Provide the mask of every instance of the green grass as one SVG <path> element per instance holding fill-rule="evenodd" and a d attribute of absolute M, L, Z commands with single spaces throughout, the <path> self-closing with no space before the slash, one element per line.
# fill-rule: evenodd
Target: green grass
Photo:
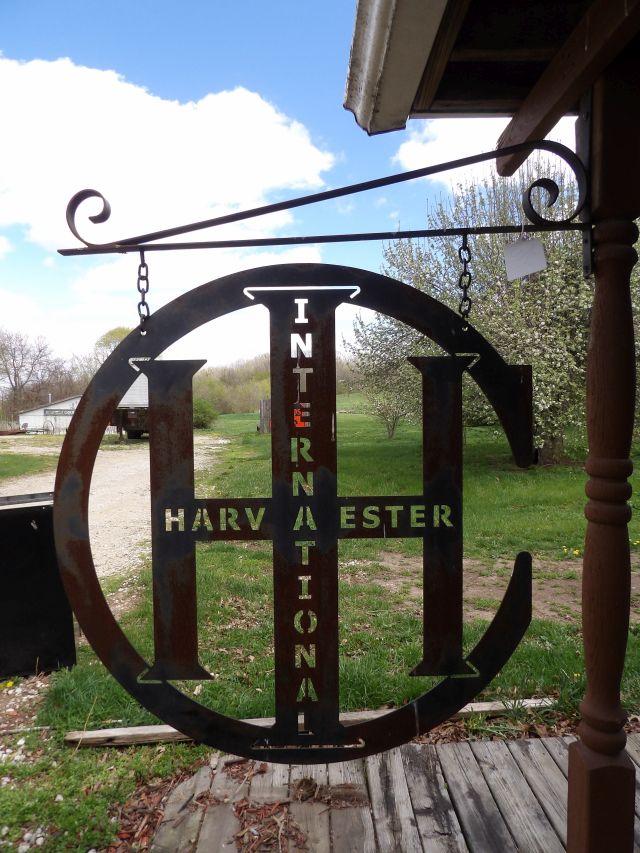
<path fill-rule="evenodd" d="M 55 469 L 57 465 L 57 459 L 55 456 L 47 455 L 4 453 L 0 453 L 0 480 L 8 479 L 28 474 L 35 474 Z"/>
<path fill-rule="evenodd" d="M 46 843 L 44 850 L 84 850 L 106 846 L 114 834 L 113 807 L 125 801 L 139 783 L 178 772 L 203 758 L 206 748 L 183 745 L 88 751 L 63 746 L 65 731 L 109 725 L 134 725 L 155 722 L 111 677 L 88 646 L 82 645 L 75 669 L 54 674 L 37 722 L 52 728 L 48 740 L 36 732 L 26 735 L 26 748 L 35 754 L 35 760 L 0 768 L 11 781 L 0 788 L 0 825 L 9 826 L 6 841 L 17 841 L 26 827 L 57 827 L 60 833 Z M 273 714 L 273 624 L 271 550 L 267 543 L 215 543 L 198 546 L 199 657 L 215 678 L 203 683 L 197 700 L 235 718 Z M 506 446 L 490 429 L 468 429 L 465 451 L 465 552 L 480 559 L 512 556 L 524 547 L 548 557 L 564 557 L 563 548 L 582 548 L 584 475 L 578 461 L 563 466 L 520 471 L 512 465 Z M 414 600 L 402 592 L 402 583 L 420 582 L 404 575 L 397 591 L 381 586 L 385 570 L 374 562 L 381 548 L 412 551 L 414 542 L 367 540 L 340 543 L 340 704 L 343 711 L 405 703 L 428 689 L 436 680 L 409 676 L 421 653 L 421 613 Z M 520 699 L 532 696 L 555 696 L 558 704 L 553 712 L 540 712 L 539 719 L 553 720 L 555 715 L 575 715 L 585 687 L 580 630 L 574 623 L 535 620 L 512 658 L 480 698 Z M 339 414 L 339 488 L 342 494 L 414 494 L 420 487 L 420 434 L 417 428 L 404 424 L 391 442 L 385 438 L 383 428 L 365 414 Z M 270 494 L 270 438 L 255 432 L 255 415 L 221 415 L 214 432 L 230 441 L 216 454 L 212 469 L 198 472 L 198 494 L 213 496 L 261 496 Z M 149 662 L 152 657 L 151 577 L 149 567 L 140 574 L 135 606 L 118 620 L 134 645 Z M 640 629 L 630 631 L 622 699 L 631 711 L 640 708 Z M 476 735 L 513 734 L 525 715 L 516 709 L 501 723 L 475 718 L 466 725 Z M 487 626 L 488 617 L 465 625 L 465 651 L 473 646 Z M 478 609 L 496 610 L 494 598 L 472 601 Z M 105 583 L 106 593 L 116 590 L 118 578 Z M 197 685 L 189 683 L 178 686 L 191 695 Z M 573 576 L 572 563 L 563 563 L 563 572 Z M 638 522 L 633 520 L 632 539 L 638 540 Z M 15 746 L 18 737 L 4 739 L 4 746 Z"/>
<path fill-rule="evenodd" d="M 7 826 L 8 832 L 1 842 L 19 844 L 26 828 L 44 827 L 47 831 L 47 841 L 40 849 L 47 851 L 86 851 L 93 848 L 104 849 L 113 839 L 118 826 L 111 821 L 118 804 L 125 802 L 138 786 L 154 779 L 168 777 L 187 769 L 194 773 L 197 765 L 209 751 L 202 747 L 174 744 L 170 748 L 149 746 L 126 749 L 75 750 L 64 745 L 58 733 L 47 743 L 36 733 L 26 735 L 25 749 L 35 755 L 35 760 L 15 765 L 2 765 L 2 774 L 11 777 L 11 782 L 0 789 L 0 827 Z"/>
<path fill-rule="evenodd" d="M 529 550 L 536 556 L 560 559 L 573 556 L 574 549 L 582 552 L 585 527 L 583 510 L 585 477 L 582 458 L 554 467 L 535 466 L 525 470 L 517 468 L 512 461 L 506 440 L 488 426 L 466 429 L 464 456 L 464 538 L 466 555 L 478 559 L 514 558 L 519 550 Z M 421 429 L 417 426 L 402 423 L 393 440 L 387 439 L 382 425 L 368 414 L 338 414 L 338 490 L 343 495 L 415 494 L 421 487 Z M 200 471 L 198 477 L 198 493 L 219 496 L 256 497 L 270 495 L 270 437 L 255 433 L 255 415 L 221 415 L 214 432 L 231 440 L 211 471 Z M 346 552 L 374 558 L 382 543 L 376 539 L 362 542 L 345 543 Z M 409 540 L 387 540 L 385 547 L 407 553 L 419 553 L 421 541 Z M 630 525 L 631 543 L 640 540 L 640 516 L 635 512 Z M 638 465 L 631 479 L 634 489 L 633 508 L 640 508 Z"/>
<path fill-rule="evenodd" d="M 27 735 L 27 749 L 41 752 L 35 762 L 2 769 L 13 781 L 0 789 L 0 812 L 13 840 L 17 840 L 22 826 L 58 826 L 62 833 L 45 850 L 85 850 L 106 845 L 113 834 L 112 805 L 125 801 L 137 785 L 191 766 L 206 754 L 206 748 L 189 746 L 145 747 L 120 750 L 76 750 L 61 743 L 65 730 L 156 722 L 123 691 L 97 660 L 86 645 L 80 649 L 78 667 L 55 675 L 38 722 L 52 727 L 52 738 L 44 743 L 38 733 Z M 201 659 L 215 678 L 205 683 L 198 701 L 237 718 L 273 714 L 272 609 L 270 591 L 270 549 L 221 543 L 199 547 L 198 577 Z M 352 584 L 341 582 L 340 669 L 342 709 L 376 708 L 386 703 L 402 704 L 425 691 L 436 679 L 409 677 L 410 668 L 421 658 L 420 617 L 401 597 L 372 583 Z M 531 696 L 556 696 L 557 711 L 540 713 L 538 719 L 552 721 L 556 713 L 574 715 L 585 687 L 580 634 L 576 626 L 535 620 L 514 656 L 480 698 L 520 699 Z M 128 636 L 148 660 L 151 656 L 150 579 L 148 571 L 141 578 L 143 594 L 139 605 L 120 620 Z M 627 706 L 636 710 L 640 702 L 640 637 L 631 632 L 622 695 Z M 470 720 L 469 731 L 479 736 L 515 733 L 526 713 L 514 711 L 503 721 Z M 471 648 L 487 625 L 478 620 L 465 627 L 465 648 Z M 190 694 L 195 684 L 181 685 Z"/>
<path fill-rule="evenodd" d="M 268 547 L 245 547 L 231 542 L 198 547 L 198 584 L 200 659 L 215 678 L 203 684 L 200 700 L 233 717 L 273 715 L 273 626 L 271 588 L 271 553 Z M 410 678 L 409 672 L 421 657 L 421 616 L 414 602 L 371 581 L 353 583 L 344 573 L 340 585 L 341 710 L 354 710 L 404 702 L 417 696 L 438 679 Z M 484 697 L 558 695 L 562 709 L 573 714 L 582 685 L 573 683 L 582 678 L 581 644 L 578 626 L 536 619 L 509 664 L 485 691 Z M 153 722 L 153 715 L 138 706 L 99 663 L 87 645 L 79 649 L 78 667 L 55 675 L 38 722 L 61 731 L 106 725 L 118 719 L 118 725 L 137 725 Z M 139 604 L 119 620 L 131 641 L 147 660 L 152 660 L 151 579 L 148 570 L 141 575 L 142 594 Z M 640 708 L 640 631 L 631 631 L 624 690 L 629 707 Z M 465 626 L 465 650 L 470 650 L 486 627 L 488 619 L 476 621 Z M 494 612 L 498 601 L 478 598 L 475 604 Z M 184 684 L 180 687 L 190 694 L 196 684 Z"/>
<path fill-rule="evenodd" d="M 58 460 L 57 456 L 52 454 L 41 454 L 28 452 L 3 452 L 3 446 L 8 446 L 0 440 L 0 481 L 24 475 L 36 474 L 56 469 Z M 61 449 L 64 436 L 34 435 L 19 438 L 20 443 L 33 447 L 51 447 Z M 101 449 L 112 450 L 121 450 L 130 448 L 142 443 L 148 444 L 148 439 L 143 439 L 119 442 L 117 436 L 109 434 L 104 437 L 101 445 Z"/>
<path fill-rule="evenodd" d="M 360 392 L 351 392 L 347 393 L 340 393 L 336 395 L 336 410 L 341 413 L 362 414 L 367 411 L 367 400 L 365 395 Z"/>

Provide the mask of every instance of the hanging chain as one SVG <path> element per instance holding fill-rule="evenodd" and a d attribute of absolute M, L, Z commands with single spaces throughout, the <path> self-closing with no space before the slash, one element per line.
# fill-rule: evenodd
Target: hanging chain
<path fill-rule="evenodd" d="M 144 251 L 140 251 L 140 261 L 137 274 L 137 289 L 140 295 L 140 300 L 137 306 L 140 323 L 139 325 L 141 333 L 145 335 L 145 324 L 150 315 L 150 311 L 149 306 L 146 300 L 146 296 L 149 290 L 149 271 L 147 263 L 145 262 Z"/>
<path fill-rule="evenodd" d="M 464 233 L 462 244 L 458 251 L 458 255 L 462 266 L 462 271 L 459 276 L 458 285 L 461 291 L 461 297 L 458 309 L 459 313 L 463 320 L 467 321 L 473 304 L 471 299 L 468 294 L 472 280 L 472 275 L 468 268 L 469 263 L 471 262 L 472 256 L 468 243 L 467 233 Z"/>

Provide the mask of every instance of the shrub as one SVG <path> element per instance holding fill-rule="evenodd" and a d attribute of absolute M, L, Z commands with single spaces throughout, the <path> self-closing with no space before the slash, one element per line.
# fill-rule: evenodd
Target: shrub
<path fill-rule="evenodd" d="M 193 423 L 195 428 L 202 429 L 206 429 L 212 426 L 218 415 L 211 403 L 204 399 L 200 398 L 195 398 L 193 405 Z"/>

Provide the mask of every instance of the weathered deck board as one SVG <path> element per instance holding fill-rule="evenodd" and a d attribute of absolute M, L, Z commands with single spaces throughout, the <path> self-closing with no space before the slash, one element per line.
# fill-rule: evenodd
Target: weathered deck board
<path fill-rule="evenodd" d="M 471 748 L 467 742 L 439 745 L 437 751 L 451 798 L 459 818 L 468 846 L 476 853 L 494 853 L 499 850 L 505 853 L 518 850 L 503 818 L 499 811 Z"/>
<path fill-rule="evenodd" d="M 307 836 L 309 850 L 320 853 L 329 853 L 331 846 L 329 807 L 324 803 L 318 800 L 299 802 L 295 798 L 295 783 L 303 779 L 312 779 L 318 786 L 326 786 L 328 782 L 328 774 L 327 765 L 307 765 L 291 766 L 290 780 L 291 814 L 293 818 Z"/>
<path fill-rule="evenodd" d="M 627 751 L 630 756 L 636 765 L 640 767 L 640 734 L 633 734 L 627 736 Z"/>
<path fill-rule="evenodd" d="M 271 803 L 287 801 L 289 797 L 289 766 L 280 764 L 266 764 L 266 772 L 254 775 L 250 781 L 249 798 L 252 802 L 265 803 Z"/>
<path fill-rule="evenodd" d="M 362 761 L 358 760 L 329 765 L 328 770 L 329 785 L 333 788 L 337 786 L 352 786 L 354 791 L 363 798 L 363 805 L 343 808 L 332 808 L 330 814 L 332 845 L 333 853 L 377 853 L 375 832 L 369 802 L 368 790 Z"/>
<path fill-rule="evenodd" d="M 637 817 L 640 817 L 640 744 L 639 740 L 640 736 L 628 736 L 627 741 L 627 753 L 634 763 L 636 772 L 635 785 L 635 812 Z M 640 839 L 636 837 L 637 843 Z M 638 836 L 637 831 L 636 836 Z"/>
<path fill-rule="evenodd" d="M 568 746 L 573 738 L 544 738 L 540 740 L 465 742 L 437 745 L 411 744 L 367 759 L 331 765 L 267 765 L 266 772 L 233 779 L 224 770 L 228 755 L 215 761 L 175 788 L 167 803 L 164 818 L 153 841 L 152 853 L 231 853 L 235 848 L 234 837 L 240 827 L 233 811 L 233 803 L 245 797 L 256 803 L 289 802 L 292 816 L 307 837 L 308 853 L 490 853 L 515 851 L 561 853 L 566 843 L 566 814 Z M 326 788 L 318 792 L 320 796 L 302 801 L 294 800 L 296 781 L 307 778 Z M 630 735 L 627 748 L 633 761 L 640 761 L 640 735 Z M 640 852 L 640 818 L 636 821 L 635 850 Z M 198 795 L 208 791 L 215 800 L 195 802 Z"/>
<path fill-rule="evenodd" d="M 527 782 L 562 842 L 566 847 L 567 793 L 566 780 L 562 772 L 540 740 L 534 739 L 522 739 L 506 742 L 507 746 L 517 763 Z"/>
<path fill-rule="evenodd" d="M 419 833 L 424 847 L 430 853 L 467 853 L 468 847 L 464 839 L 458 818 L 453 807 L 443 776 L 435 746 L 422 746 L 410 743 L 402 752 L 406 778 Z"/>
<path fill-rule="evenodd" d="M 197 846 L 196 853 L 229 853 L 236 850 L 234 836 L 241 828 L 233 810 L 233 804 L 248 795 L 249 787 L 248 772 L 240 781 L 228 775 L 225 771 L 228 761 L 232 760 L 232 756 L 223 756 L 218 761 L 217 770 L 211 789 L 211 793 L 219 802 L 207 808 L 202 822 Z"/>
<path fill-rule="evenodd" d="M 374 823 L 379 849 L 407 853 L 422 853 L 423 848 L 418 831 L 409 793 L 400 748 L 366 758 L 365 762 Z"/>
<path fill-rule="evenodd" d="M 561 770 L 566 779 L 568 775 L 568 746 L 575 738 L 571 737 L 565 738 L 559 738 L 545 737 L 540 739 L 541 741 Z"/>
<path fill-rule="evenodd" d="M 84 747 L 121 746 L 139 744 L 165 742 L 178 742 L 191 741 L 190 737 L 167 725 L 149 725 L 145 726 L 119 727 L 94 730 L 75 730 L 67 733 L 64 741 Z M 491 701 L 469 703 L 452 716 L 451 720 L 462 719 L 479 714 L 489 717 L 509 715 L 513 707 L 513 702 Z M 345 712 L 340 715 L 341 723 L 361 722 L 379 717 L 388 713 L 388 709 Z M 518 709 L 540 709 L 554 706 L 554 700 L 550 698 L 521 699 L 517 704 Z M 251 724 L 267 727 L 275 725 L 275 718 L 249 718 L 242 721 Z"/>
<path fill-rule="evenodd" d="M 634 810 L 637 817 L 640 817 L 640 776 L 638 768 L 633 761 L 636 770 L 635 783 L 635 806 Z M 640 841 L 640 835 L 636 840 Z M 629 752 L 629 750 L 626 751 Z"/>
<path fill-rule="evenodd" d="M 505 743 L 501 741 L 477 741 L 471 743 L 471 748 L 494 798 L 519 848 L 534 853 L 562 853 L 564 848 L 558 836 L 546 816 Z"/>
<path fill-rule="evenodd" d="M 172 793 L 166 805 L 163 820 L 154 838 L 151 848 L 152 853 L 173 853 L 177 850 L 189 851 L 194 849 L 199 836 L 204 810 L 197 808 L 192 811 L 195 798 L 201 794 L 210 790 L 218 760 L 215 756 L 210 765 L 200 768 L 195 775 L 178 785 Z"/>

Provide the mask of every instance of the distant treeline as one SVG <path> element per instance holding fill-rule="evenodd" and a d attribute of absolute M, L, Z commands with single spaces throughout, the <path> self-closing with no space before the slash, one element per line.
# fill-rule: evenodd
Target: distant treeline
<path fill-rule="evenodd" d="M 218 414 L 257 412 L 259 407 L 259 401 L 270 397 L 270 372 L 269 355 L 265 353 L 250 359 L 238 361 L 229 365 L 205 368 L 197 373 L 194 380 L 194 398 L 206 400 Z M 356 383 L 356 378 L 348 361 L 339 355 L 336 359 L 336 375 L 338 386 L 338 393 L 349 391 Z"/>
<path fill-rule="evenodd" d="M 20 332 L 14 332 L 0 327 L 0 422 L 4 427 L 17 425 L 19 411 L 83 393 L 90 380 L 104 361 L 131 330 L 126 327 L 116 327 L 104 333 L 96 342 L 91 351 L 67 360 L 54 356 L 47 341 L 43 337 L 32 338 Z M 210 423 L 217 414 L 258 412 L 260 399 L 270 398 L 270 370 L 268 353 L 250 359 L 238 361 L 229 365 L 207 368 L 197 373 L 194 382 L 194 399 L 208 404 L 201 411 L 203 419 Z M 339 356 L 336 360 L 336 372 L 339 392 L 351 391 L 358 383 L 348 360 Z"/>

